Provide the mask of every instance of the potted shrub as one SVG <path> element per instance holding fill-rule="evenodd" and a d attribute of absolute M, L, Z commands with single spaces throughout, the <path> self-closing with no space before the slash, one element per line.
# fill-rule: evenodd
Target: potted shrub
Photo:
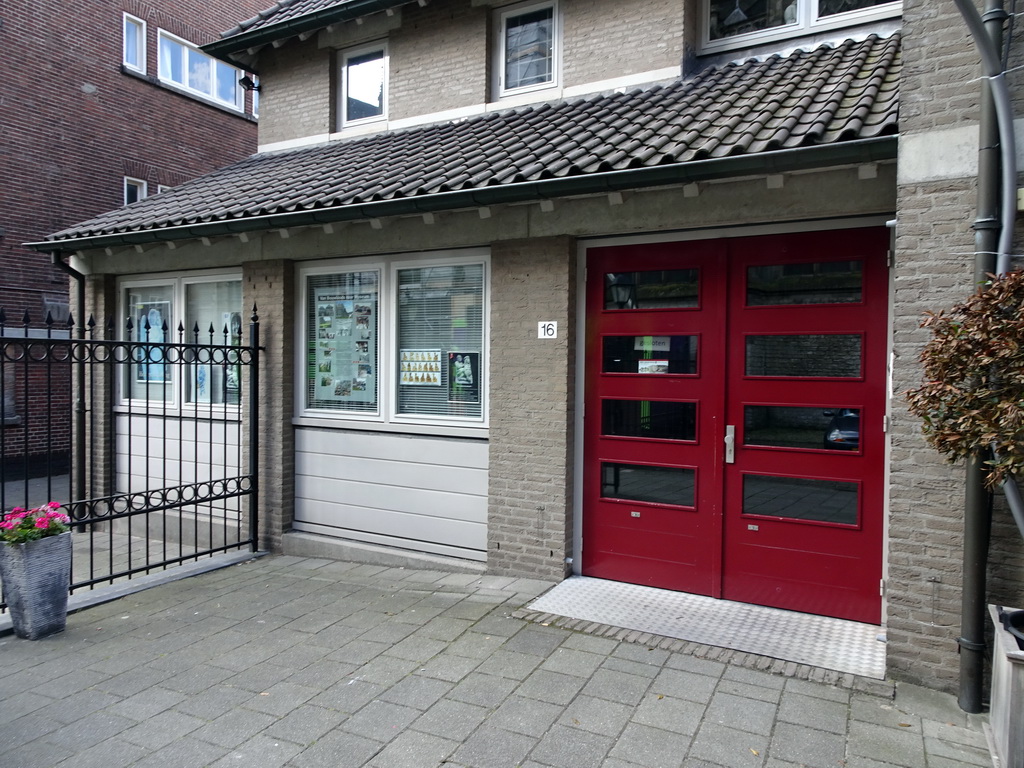
<path fill-rule="evenodd" d="M 72 550 L 68 516 L 60 511 L 60 504 L 53 502 L 34 509 L 15 508 L 0 521 L 0 579 L 15 633 L 19 638 L 38 639 L 64 630 L 66 621 Z"/>

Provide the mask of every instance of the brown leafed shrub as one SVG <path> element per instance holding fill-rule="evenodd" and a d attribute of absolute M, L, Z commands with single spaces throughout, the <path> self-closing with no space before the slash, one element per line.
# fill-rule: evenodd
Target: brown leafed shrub
<path fill-rule="evenodd" d="M 929 313 L 921 325 L 932 330 L 932 337 L 921 355 L 924 384 L 905 393 L 911 411 L 922 419 L 922 429 L 928 443 L 952 460 L 991 448 L 987 483 L 991 488 L 1002 482 L 1008 474 L 1021 475 L 1024 468 L 1024 272 L 1015 272 L 1001 278 L 995 278 L 966 301 L 947 312 Z"/>

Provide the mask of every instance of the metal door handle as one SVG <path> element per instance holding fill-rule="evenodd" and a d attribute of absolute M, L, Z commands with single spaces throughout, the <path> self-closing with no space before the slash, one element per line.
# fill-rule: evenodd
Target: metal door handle
<path fill-rule="evenodd" d="M 725 443 L 725 463 L 732 464 L 735 462 L 735 425 L 727 425 L 726 428 L 724 441 Z"/>

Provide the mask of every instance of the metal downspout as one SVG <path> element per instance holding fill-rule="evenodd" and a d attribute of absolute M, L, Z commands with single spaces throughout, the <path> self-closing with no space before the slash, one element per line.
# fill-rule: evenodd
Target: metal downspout
<path fill-rule="evenodd" d="M 75 368 L 75 386 L 76 394 L 75 401 L 74 452 L 75 452 L 70 501 L 85 500 L 86 476 L 86 431 L 85 426 L 86 410 L 86 364 L 83 358 Z M 86 328 L 85 314 L 86 300 L 85 275 L 63 261 L 61 250 L 51 251 L 52 264 L 76 280 L 76 326 L 79 340 L 85 340 Z"/>
<path fill-rule="evenodd" d="M 970 0 L 955 0 L 980 52 L 987 80 L 983 83 L 979 127 L 980 136 L 977 216 L 975 226 L 976 253 L 973 272 L 975 285 L 982 285 L 992 273 L 1002 274 L 1008 270 L 1016 211 L 1016 164 L 1012 114 L 1000 56 L 1003 44 L 1003 24 L 1007 17 L 1001 0 L 987 0 L 984 21 Z M 987 450 L 979 450 L 967 460 L 965 491 L 962 601 L 961 612 L 959 707 L 967 712 L 978 713 L 983 710 L 983 682 L 985 651 L 986 585 L 988 555 L 991 534 L 992 496 L 985 488 Z"/>

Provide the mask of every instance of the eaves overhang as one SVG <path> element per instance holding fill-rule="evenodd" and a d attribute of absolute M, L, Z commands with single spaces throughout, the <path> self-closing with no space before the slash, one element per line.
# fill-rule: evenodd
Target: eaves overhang
<path fill-rule="evenodd" d="M 656 166 L 443 192 L 379 201 L 235 218 L 178 226 L 156 227 L 109 234 L 26 243 L 27 247 L 43 252 L 90 250 L 229 236 L 289 228 L 451 211 L 505 204 L 516 204 L 709 181 L 867 164 L 893 160 L 897 157 L 898 139 L 895 134 L 880 137 Z"/>
<path fill-rule="evenodd" d="M 210 55 L 223 60 L 239 60 L 233 57 L 244 55 L 243 63 L 251 68 L 251 56 L 254 50 L 269 44 L 319 30 L 334 24 L 350 21 L 376 13 L 383 12 L 408 4 L 417 0 L 350 0 L 349 2 L 338 4 L 292 19 L 227 36 L 218 41 L 201 46 L 202 50 Z"/>

